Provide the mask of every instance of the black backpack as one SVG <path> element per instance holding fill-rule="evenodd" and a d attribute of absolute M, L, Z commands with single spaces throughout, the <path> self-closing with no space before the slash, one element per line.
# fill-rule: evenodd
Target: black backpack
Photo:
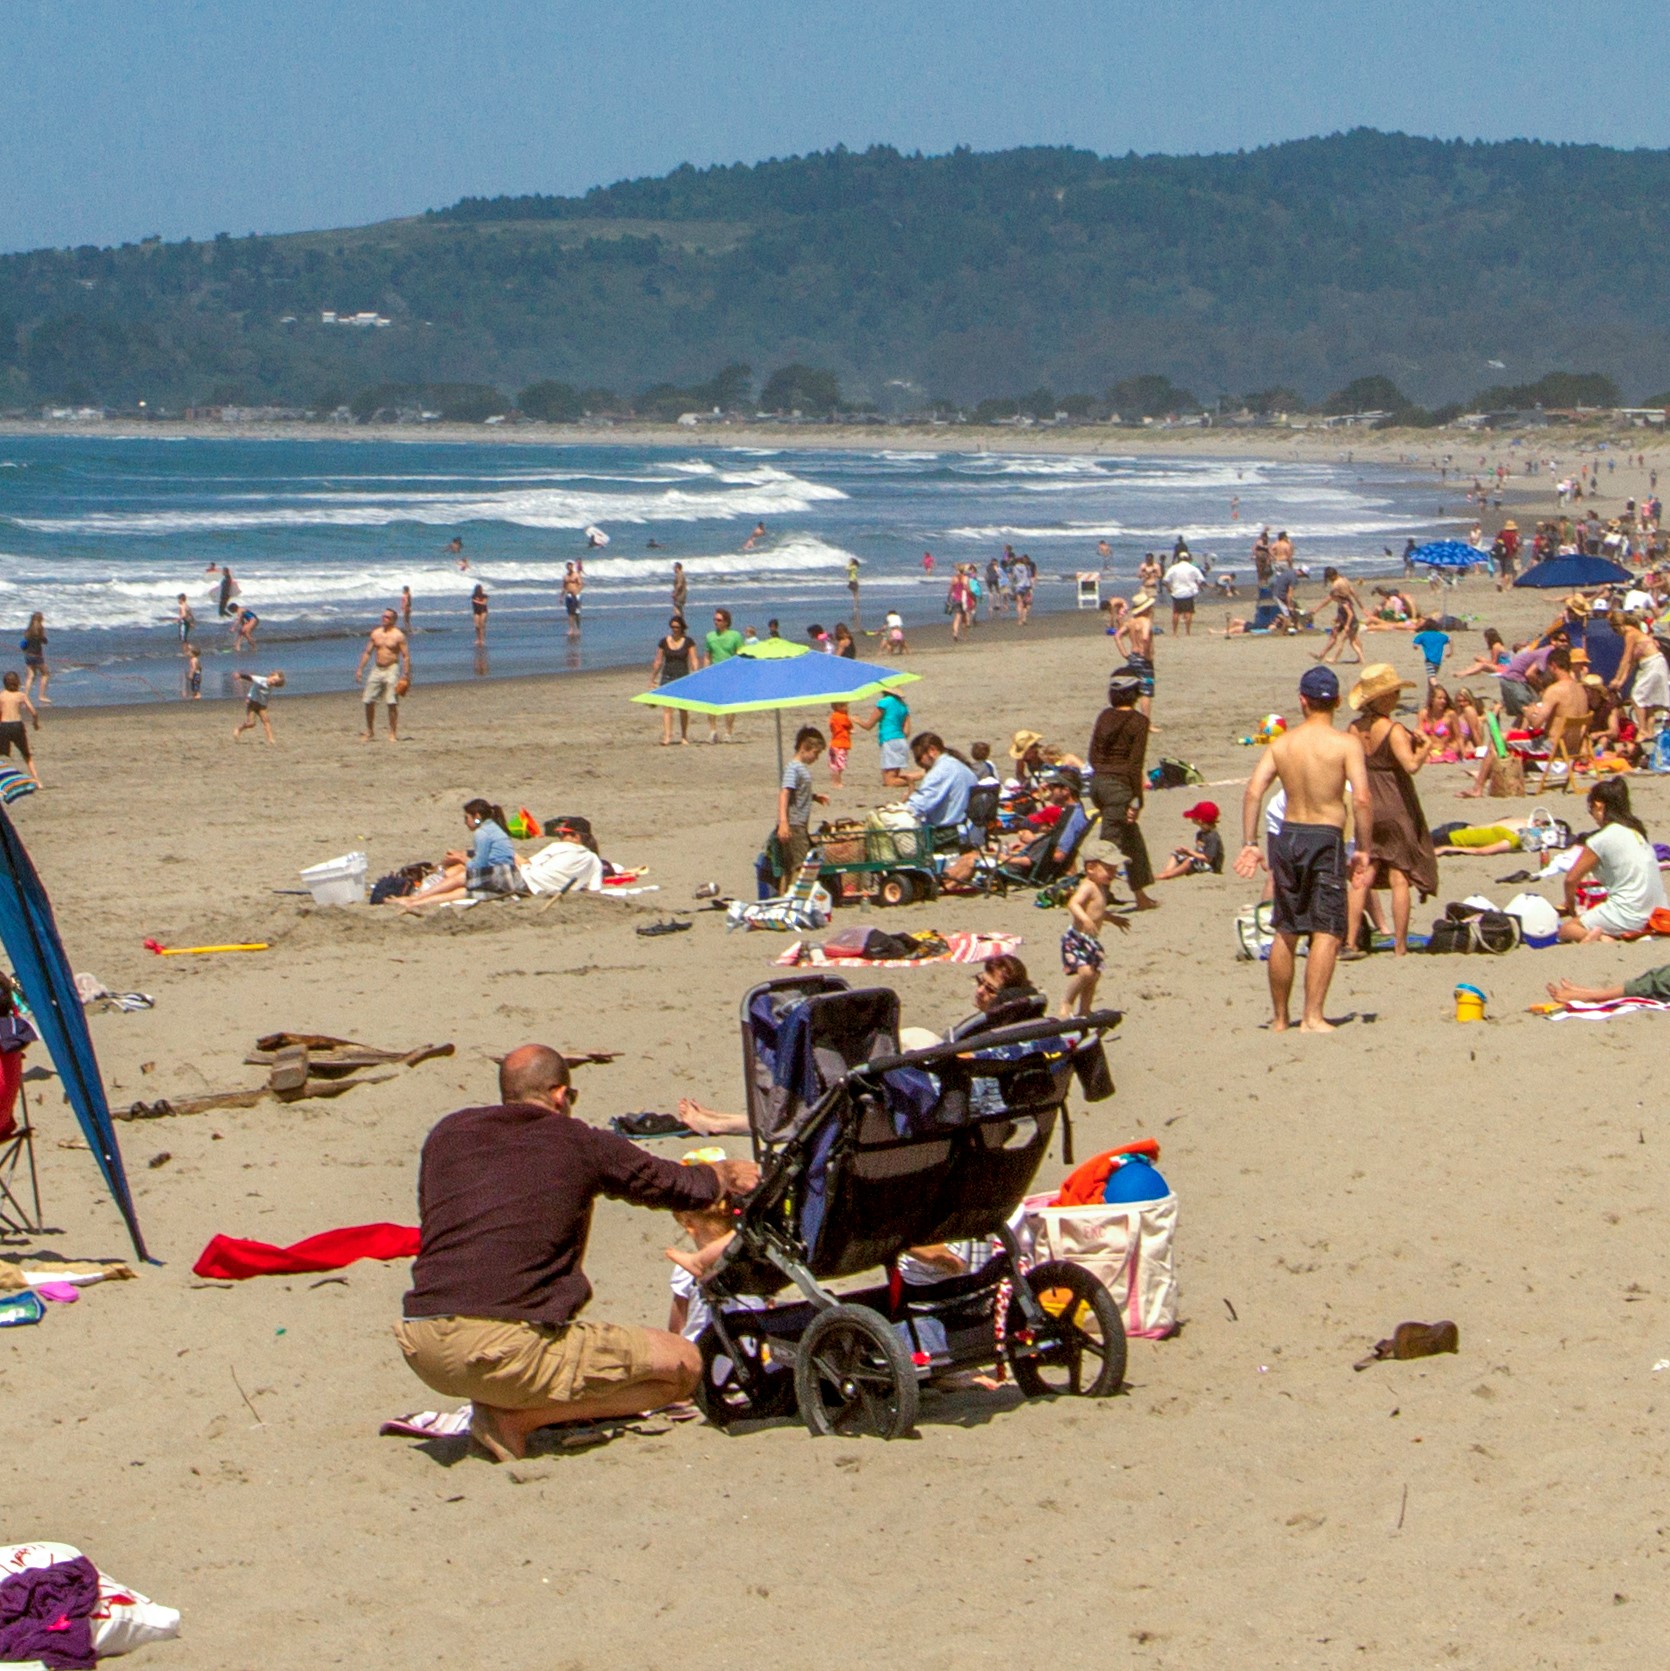
<path fill-rule="evenodd" d="M 1432 953 L 1481 953 L 1498 955 L 1508 952 L 1522 943 L 1521 923 L 1517 917 L 1495 910 L 1484 910 L 1452 903 L 1446 909 L 1446 916 L 1435 921 L 1428 939 L 1427 950 Z"/>

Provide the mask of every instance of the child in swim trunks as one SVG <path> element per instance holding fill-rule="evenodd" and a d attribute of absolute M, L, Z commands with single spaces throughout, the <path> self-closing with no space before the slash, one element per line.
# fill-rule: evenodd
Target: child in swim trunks
<path fill-rule="evenodd" d="M 201 655 L 195 644 L 187 643 L 187 654 L 186 693 L 190 700 L 201 700 L 203 673 Z"/>
<path fill-rule="evenodd" d="M 267 711 L 271 694 L 285 685 L 285 676 L 282 671 L 275 671 L 265 676 L 255 675 L 242 670 L 234 670 L 233 677 L 247 682 L 245 719 L 232 731 L 233 740 L 237 740 L 244 731 L 251 729 L 259 722 L 264 731 L 266 740 L 270 745 L 276 741 Z"/>
<path fill-rule="evenodd" d="M 27 713 L 35 729 L 39 730 L 39 715 L 34 705 L 22 690 L 19 675 L 14 671 L 6 671 L 0 691 L 0 754 L 9 760 L 14 744 L 31 778 L 39 786 L 40 780 L 32 756 L 28 734 L 22 716 Z"/>
<path fill-rule="evenodd" d="M 1067 983 L 1059 1014 L 1062 1018 L 1090 1013 L 1106 955 L 1099 939 L 1101 928 L 1110 921 L 1122 931 L 1129 931 L 1129 918 L 1108 912 L 1109 891 L 1113 878 L 1112 865 L 1102 857 L 1085 860 L 1083 877 L 1066 903 L 1072 923 L 1061 941 L 1062 964 Z"/>

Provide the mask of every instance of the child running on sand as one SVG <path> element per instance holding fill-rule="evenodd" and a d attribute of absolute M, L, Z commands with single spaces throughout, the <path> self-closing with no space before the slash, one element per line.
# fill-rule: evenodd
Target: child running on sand
<path fill-rule="evenodd" d="M 251 729 L 259 722 L 264 731 L 266 740 L 270 745 L 276 741 L 267 711 L 271 694 L 285 685 L 285 674 L 276 670 L 265 676 L 255 675 L 243 670 L 234 670 L 233 677 L 247 682 L 246 708 L 244 720 L 234 728 L 232 735 L 234 742 L 247 730 Z"/>
<path fill-rule="evenodd" d="M 1072 923 L 1061 939 L 1062 966 L 1068 981 L 1059 1014 L 1062 1018 L 1089 1014 L 1105 958 L 1099 932 L 1109 920 L 1122 931 L 1129 932 L 1129 918 L 1108 912 L 1109 890 L 1114 876 L 1109 861 L 1098 857 L 1085 860 L 1083 877 L 1066 903 Z"/>
<path fill-rule="evenodd" d="M 203 675 L 201 655 L 195 643 L 187 643 L 186 691 L 187 699 L 200 701 Z"/>
<path fill-rule="evenodd" d="M 14 671 L 6 671 L 0 691 L 0 751 L 9 761 L 14 743 L 31 778 L 38 787 L 40 780 L 32 756 L 27 730 L 23 722 L 23 715 L 27 713 L 35 729 L 39 730 L 39 714 L 31 700 L 22 690 L 19 675 Z"/>

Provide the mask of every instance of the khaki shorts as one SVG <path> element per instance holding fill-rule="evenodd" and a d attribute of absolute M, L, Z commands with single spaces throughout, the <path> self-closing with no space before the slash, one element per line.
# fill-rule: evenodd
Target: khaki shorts
<path fill-rule="evenodd" d="M 503 1409 L 532 1409 L 571 1403 L 651 1379 L 651 1339 L 644 1329 L 580 1320 L 561 1326 L 457 1316 L 402 1320 L 393 1332 L 410 1368 L 435 1392 Z"/>
<path fill-rule="evenodd" d="M 391 707 L 398 706 L 398 692 L 399 668 L 397 663 L 386 668 L 374 666 L 364 686 L 362 700 L 368 705 L 381 700 Z"/>

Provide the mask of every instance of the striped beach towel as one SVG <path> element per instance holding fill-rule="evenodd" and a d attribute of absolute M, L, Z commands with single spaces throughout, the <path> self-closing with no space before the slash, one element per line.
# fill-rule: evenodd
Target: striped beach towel
<path fill-rule="evenodd" d="M 9 805 L 26 796 L 34 793 L 38 786 L 30 776 L 15 767 L 0 765 L 0 800 Z"/>
<path fill-rule="evenodd" d="M 959 932 L 944 935 L 950 950 L 937 956 L 912 959 L 863 959 L 829 956 L 818 946 L 796 941 L 774 960 L 775 965 L 790 967 L 845 967 L 859 969 L 882 968 L 911 968 L 934 964 L 954 963 L 973 964 L 997 955 L 1015 953 L 1022 943 L 1022 937 L 1015 934 Z"/>
<path fill-rule="evenodd" d="M 1549 1010 L 1549 1020 L 1575 1019 L 1593 1021 L 1607 1021 L 1624 1014 L 1642 1011 L 1659 1012 L 1670 1011 L 1670 1002 L 1656 999 L 1627 997 L 1597 1003 L 1575 1002 Z"/>

